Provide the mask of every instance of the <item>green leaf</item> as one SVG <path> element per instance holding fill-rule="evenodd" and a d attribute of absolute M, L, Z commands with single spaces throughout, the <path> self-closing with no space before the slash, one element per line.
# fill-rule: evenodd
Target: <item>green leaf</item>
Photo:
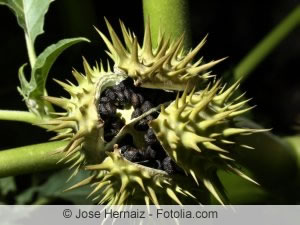
<path fill-rule="evenodd" d="M 58 198 L 73 202 L 75 204 L 93 204 L 91 198 L 87 199 L 87 197 L 91 192 L 93 190 L 89 185 L 82 187 L 69 191 L 63 192 L 68 188 L 90 176 L 90 172 L 80 170 L 77 175 L 73 177 L 70 181 L 66 183 L 73 171 L 67 169 L 63 169 L 65 170 L 58 171 L 49 178 L 48 181 L 41 186 L 37 189 L 39 197 L 54 198 Z"/>
<path fill-rule="evenodd" d="M 1 178 L 0 181 L 0 192 L 2 195 L 6 195 L 10 192 L 16 191 L 16 185 L 14 179 L 14 177 L 7 177 L 5 178 Z"/>
<path fill-rule="evenodd" d="M 29 203 L 33 199 L 35 194 L 38 190 L 38 186 L 33 186 L 35 187 L 31 187 L 27 189 L 15 197 L 16 203 L 19 205 L 24 205 Z"/>
<path fill-rule="evenodd" d="M 46 81 L 50 70 L 53 64 L 57 58 L 64 50 L 73 45 L 80 42 L 85 41 L 89 42 L 89 40 L 85 38 L 80 37 L 76 38 L 64 39 L 55 44 L 53 44 L 46 48 L 38 57 L 36 61 L 32 70 L 31 75 L 30 82 L 27 81 L 24 74 L 24 64 L 19 70 L 19 77 L 21 85 L 18 89 L 23 96 L 30 111 L 34 112 L 35 114 L 43 116 L 49 114 L 47 113 L 53 109 L 50 104 L 45 102 L 42 98 L 46 93 Z"/>
<path fill-rule="evenodd" d="M 13 11 L 17 18 L 18 23 L 23 29 L 25 33 L 28 37 L 33 45 L 36 38 L 36 37 L 44 32 L 43 28 L 44 22 L 44 17 L 48 10 L 50 3 L 54 1 L 55 0 L 0 0 L 0 4 L 2 4 L 6 5 Z"/>
<path fill-rule="evenodd" d="M 68 180 L 73 171 L 67 170 L 69 169 L 64 169 L 59 172 L 55 173 L 44 185 L 40 187 L 39 192 L 39 196 L 46 197 L 54 197 L 63 199 L 69 201 L 73 202 L 75 204 L 93 204 L 92 200 L 91 198 L 87 199 L 87 196 L 91 193 L 93 189 L 89 185 L 72 190 L 64 192 L 66 189 L 85 179 L 90 176 L 90 172 L 80 170 L 77 175 L 73 177 L 70 181 L 66 183 L 66 180 Z"/>

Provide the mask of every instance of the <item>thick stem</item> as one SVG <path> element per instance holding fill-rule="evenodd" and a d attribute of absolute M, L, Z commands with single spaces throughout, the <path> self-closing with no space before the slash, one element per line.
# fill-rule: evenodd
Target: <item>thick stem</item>
<path fill-rule="evenodd" d="M 42 119 L 34 114 L 30 112 L 24 111 L 6 110 L 0 110 L 0 120 L 6 120 L 13 121 L 24 122 L 32 124 L 42 123 Z"/>
<path fill-rule="evenodd" d="M 152 42 L 154 46 L 156 46 L 159 32 L 160 28 L 164 31 L 166 35 L 171 37 L 172 40 L 179 38 L 184 32 L 185 34 L 184 46 L 187 51 L 192 47 L 191 42 L 191 32 L 189 20 L 189 9 L 187 0 L 143 0 L 144 19 L 145 23 L 149 17 L 150 22 Z"/>
<path fill-rule="evenodd" d="M 264 204 L 269 201 L 280 202 L 284 199 L 284 204 L 290 204 L 296 201 L 296 196 L 300 187 L 300 136 L 283 138 L 280 138 L 268 132 L 260 132 L 255 134 L 243 136 L 238 136 L 235 141 L 237 143 L 241 143 L 256 148 L 252 150 L 244 148 L 236 144 L 235 149 L 237 153 L 236 159 L 242 166 L 241 170 L 261 185 L 259 186 L 254 184 L 233 174 L 220 171 L 218 174 L 227 192 L 231 204 Z M 261 129 L 260 126 L 246 119 L 239 118 L 239 122 L 235 125 L 239 127 L 249 127 L 255 129 Z"/>
<path fill-rule="evenodd" d="M 283 140 L 284 140 L 291 145 L 295 152 L 297 157 L 297 159 L 299 170 L 299 176 L 300 174 L 300 135 L 294 135 L 296 136 L 292 136 L 284 137 Z"/>
<path fill-rule="evenodd" d="M 271 193 L 267 191 L 260 186 L 250 182 L 234 174 L 226 172 L 227 171 L 220 170 L 219 172 L 218 170 L 218 175 L 221 181 L 225 188 L 227 196 L 229 200 L 230 204 L 234 205 L 257 204 L 264 204 L 269 201 L 272 197 Z M 214 199 L 213 198 L 211 204 L 220 204 Z M 253 177 L 251 173 L 249 174 L 250 173 L 246 174 L 251 177 Z M 243 169 L 243 172 L 245 172 L 245 169 Z"/>
<path fill-rule="evenodd" d="M 4 150 L 0 151 L 0 177 L 14 176 L 16 175 L 30 173 L 39 172 L 52 169 L 64 167 L 67 165 L 62 163 L 58 164 L 56 163 L 63 157 L 62 153 L 57 154 L 53 154 L 57 149 L 61 147 L 66 145 L 68 143 L 65 141 L 57 141 L 55 142 L 51 142 L 39 144 L 12 149 Z"/>
<path fill-rule="evenodd" d="M 286 137 L 283 138 L 294 150 L 295 151 L 298 165 L 297 178 L 296 182 L 298 190 L 299 190 L 300 186 L 300 136 L 298 135 L 294 136 Z"/>
<path fill-rule="evenodd" d="M 256 177 L 259 183 L 274 190 L 276 189 L 280 189 L 289 184 L 296 178 L 299 167 L 297 164 L 297 152 L 295 147 L 290 145 L 284 140 L 268 132 L 261 132 L 244 136 L 238 136 L 235 141 L 237 143 L 241 143 L 255 148 L 253 151 L 236 145 L 238 154 L 237 158 L 240 163 L 251 171 Z M 261 129 L 261 127 L 250 120 L 239 118 L 239 122 L 235 125 L 239 127 L 247 127 L 255 129 Z"/>
<path fill-rule="evenodd" d="M 300 24 L 300 6 L 298 6 L 276 27 L 260 42 L 257 45 L 246 57 L 241 60 L 239 64 L 235 67 L 234 72 L 234 80 L 238 80 L 243 78 L 243 80 L 256 68 L 258 64 L 262 62 L 281 41 L 294 29 Z"/>

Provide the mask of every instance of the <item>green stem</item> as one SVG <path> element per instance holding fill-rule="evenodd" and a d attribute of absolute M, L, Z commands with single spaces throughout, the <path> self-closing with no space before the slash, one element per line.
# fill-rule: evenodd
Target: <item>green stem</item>
<path fill-rule="evenodd" d="M 36 60 L 36 55 L 35 51 L 34 46 L 30 38 L 28 37 L 27 33 L 25 33 L 25 37 L 27 50 L 30 63 L 31 67 L 32 68 L 33 68 Z"/>
<path fill-rule="evenodd" d="M 0 110 L 0 120 L 6 120 L 15 121 L 24 122 L 32 124 L 42 123 L 42 119 L 34 114 L 30 112 L 24 111 L 6 110 Z"/>
<path fill-rule="evenodd" d="M 150 18 L 151 35 L 153 44 L 155 47 L 157 44 L 157 42 L 159 31 L 162 27 L 166 35 L 171 37 L 172 39 L 176 39 L 180 37 L 185 32 L 185 36 L 184 45 L 186 50 L 189 50 L 191 47 L 191 32 L 189 18 L 189 12 L 188 1 L 186 0 L 143 0 L 144 20 L 145 22 Z"/>
<path fill-rule="evenodd" d="M 218 174 L 227 192 L 229 199 L 232 204 L 264 204 L 271 201 L 275 202 L 275 204 L 281 203 L 285 204 L 296 201 L 296 196 L 300 186 L 300 136 L 283 138 L 280 138 L 268 132 L 261 132 L 250 135 L 242 136 L 237 136 L 235 140 L 236 143 L 240 143 L 256 148 L 253 150 L 247 149 L 235 144 L 235 149 L 237 153 L 236 159 L 242 166 L 242 171 L 260 184 L 260 187 L 235 175 L 220 170 Z M 236 123 L 237 127 L 247 127 L 255 129 L 261 129 L 260 126 L 244 118 L 239 118 L 238 122 Z"/>
<path fill-rule="evenodd" d="M 294 150 L 295 151 L 298 165 L 297 177 L 297 181 L 296 181 L 298 189 L 299 191 L 300 185 L 300 136 L 298 135 L 294 136 L 286 137 L 283 138 Z"/>
<path fill-rule="evenodd" d="M 295 147 L 290 145 L 287 141 L 274 135 L 269 132 L 261 132 L 244 136 L 238 136 L 235 141 L 237 143 L 243 143 L 243 145 L 247 145 L 255 148 L 252 150 L 242 148 L 237 145 L 236 146 L 238 154 L 237 158 L 240 163 L 251 171 L 255 176 L 259 183 L 274 190 L 282 188 L 292 183 L 290 182 L 295 179 L 299 167 L 297 164 L 297 151 Z M 239 127 L 247 127 L 255 129 L 260 129 L 263 128 L 253 122 L 244 118 L 239 118 L 239 122 L 235 123 Z"/>
<path fill-rule="evenodd" d="M 295 28 L 300 24 L 300 6 L 298 6 L 276 27 L 260 42 L 257 45 L 246 57 L 242 59 L 240 63 L 235 67 L 234 72 L 234 80 L 238 80 L 242 78 L 244 79 L 256 68 L 258 64 L 262 62 L 266 56 L 268 56 L 275 47 Z"/>
<path fill-rule="evenodd" d="M 257 204 L 262 204 L 270 201 L 268 201 L 271 197 L 271 193 L 265 190 L 260 186 L 259 186 L 240 177 L 232 173 L 229 173 L 225 171 L 220 170 L 219 172 L 218 170 L 218 175 L 226 191 L 227 196 L 229 199 L 230 204 L 234 205 Z M 211 204 L 220 204 L 214 199 L 213 198 Z M 251 173 L 246 175 L 248 175 L 252 177 Z M 245 170 L 242 171 L 245 172 Z"/>
<path fill-rule="evenodd" d="M 68 143 L 65 141 L 58 141 L 54 142 L 50 142 L 17 148 L 5 150 L 0 151 L 0 177 L 14 176 L 16 175 L 30 173 L 39 172 L 57 168 L 64 167 L 67 165 L 62 163 L 58 164 L 56 163 L 62 158 L 63 154 L 62 153 L 58 154 L 53 154 L 58 148 L 66 145 Z"/>

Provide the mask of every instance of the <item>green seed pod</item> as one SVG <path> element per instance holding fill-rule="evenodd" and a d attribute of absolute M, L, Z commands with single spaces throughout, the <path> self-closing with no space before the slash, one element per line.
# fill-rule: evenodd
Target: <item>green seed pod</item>
<path fill-rule="evenodd" d="M 254 183 L 257 183 L 241 172 L 236 165 L 234 148 L 230 147 L 233 145 L 239 145 L 242 147 L 252 149 L 251 146 L 247 146 L 240 143 L 235 143 L 231 138 L 237 135 L 249 135 L 256 132 L 260 132 L 265 130 L 245 128 L 236 128 L 234 124 L 234 118 L 251 109 L 242 107 L 250 100 L 239 101 L 242 95 L 230 101 L 230 98 L 238 86 L 238 82 L 226 90 L 224 85 L 221 89 L 219 80 L 211 88 L 207 87 L 204 91 L 195 92 L 193 91 L 188 94 L 187 90 L 179 97 L 166 108 L 162 107 L 161 112 L 157 119 L 150 122 L 150 124 L 163 147 L 171 158 L 185 171 L 185 173 L 191 175 L 198 185 L 201 181 L 205 186 L 214 196 L 219 202 L 223 203 L 218 191 L 224 194 L 222 186 L 216 176 L 216 169 L 222 169 L 232 172 Z"/>

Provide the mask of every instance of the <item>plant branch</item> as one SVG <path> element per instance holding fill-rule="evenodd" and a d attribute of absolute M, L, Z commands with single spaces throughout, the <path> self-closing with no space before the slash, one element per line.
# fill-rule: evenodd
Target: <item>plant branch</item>
<path fill-rule="evenodd" d="M 283 139 L 293 148 L 296 154 L 297 161 L 298 165 L 297 180 L 296 182 L 299 188 L 300 188 L 300 137 L 299 135 L 295 135 L 295 136 L 284 137 Z"/>
<path fill-rule="evenodd" d="M 189 18 L 189 9 L 187 0 L 163 0 L 165 1 L 157 0 L 143 0 L 144 20 L 146 24 L 149 17 L 150 21 L 151 32 L 152 42 L 155 47 L 156 46 L 159 32 L 160 29 L 163 28 L 163 30 L 167 36 L 171 37 L 171 39 L 176 39 L 180 37 L 185 32 L 184 46 L 187 51 L 192 47 L 191 42 L 191 32 Z"/>
<path fill-rule="evenodd" d="M 243 78 L 243 80 L 256 68 L 258 64 L 262 62 L 280 42 L 295 28 L 300 24 L 300 4 L 279 24 L 260 42 L 257 45 L 248 55 L 245 56 L 235 68 L 233 73 L 233 79 L 236 80 Z"/>
<path fill-rule="evenodd" d="M 41 123 L 42 122 L 42 118 L 30 112 L 24 111 L 6 110 L 0 110 L 0 120 L 6 120 L 15 121 L 24 122 L 28 123 L 33 124 Z"/>
<path fill-rule="evenodd" d="M 296 135 L 294 136 L 288 136 L 283 138 L 283 140 L 284 140 L 292 146 L 296 153 L 297 157 L 298 167 L 300 168 L 300 135 Z M 300 170 L 299 171 L 299 176 L 300 174 Z"/>
<path fill-rule="evenodd" d="M 250 146 L 254 148 L 254 150 L 246 149 L 236 145 L 238 155 L 237 158 L 239 162 L 253 173 L 259 183 L 272 189 L 281 188 L 284 186 L 288 186 L 296 177 L 297 172 L 300 168 L 297 164 L 297 149 L 285 140 L 274 135 L 269 132 L 260 132 L 249 135 L 243 136 L 237 136 L 235 142 Z M 261 129 L 262 127 L 247 119 L 243 118 L 238 118 L 237 127 L 246 127 L 256 129 Z"/>
<path fill-rule="evenodd" d="M 57 141 L 55 142 L 51 142 L 33 145 L 0 151 L 0 178 L 3 177 L 12 176 L 29 173 L 39 172 L 59 168 L 64 167 L 67 165 L 62 163 L 58 164 L 56 163 L 63 157 L 63 153 L 53 154 L 58 148 L 66 145 L 68 143 L 65 141 Z"/>
<path fill-rule="evenodd" d="M 29 38 L 27 33 L 25 31 L 25 37 L 27 50 L 30 63 L 31 67 L 32 68 L 33 68 L 36 60 L 36 55 L 35 51 L 34 46 L 30 38 Z"/>

